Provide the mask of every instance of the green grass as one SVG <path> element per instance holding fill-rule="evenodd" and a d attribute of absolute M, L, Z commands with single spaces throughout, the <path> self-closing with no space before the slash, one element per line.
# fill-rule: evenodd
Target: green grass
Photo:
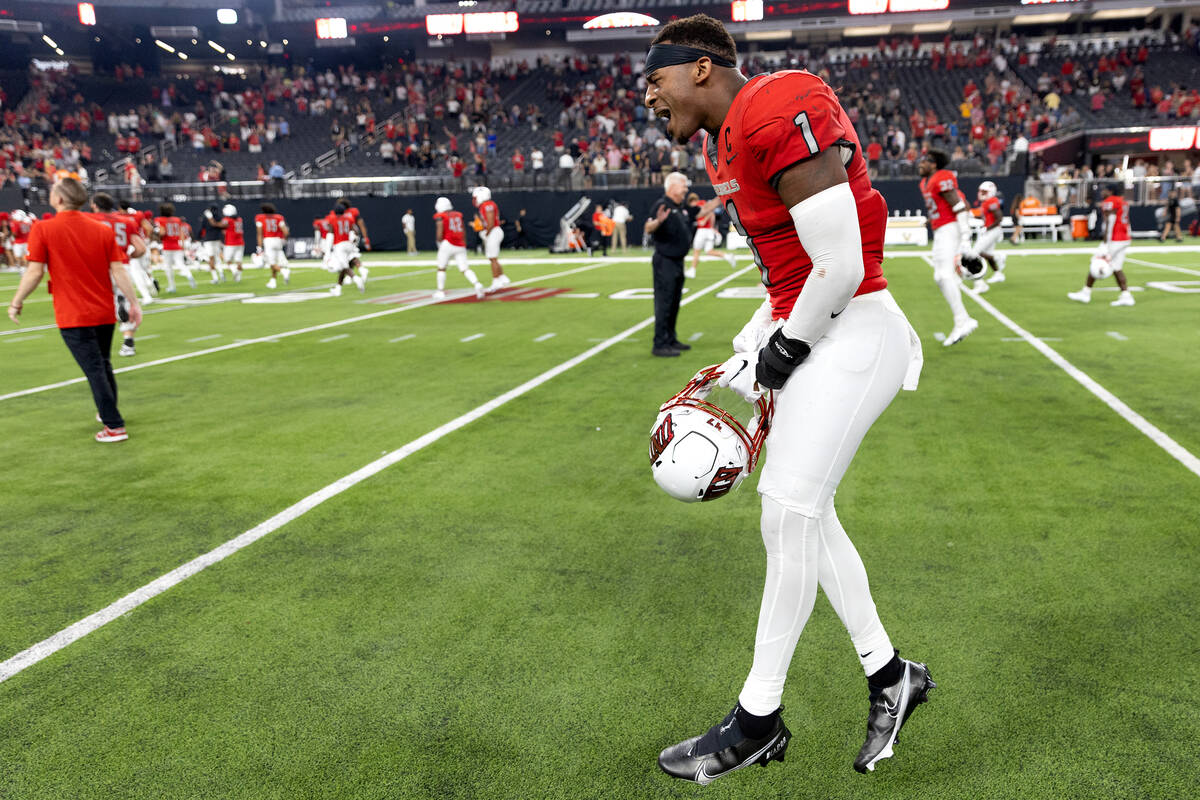
<path fill-rule="evenodd" d="M 688 506 L 669 499 L 651 481 L 644 454 L 656 409 L 702 365 L 718 362 L 756 302 L 708 294 L 681 310 L 680 335 L 702 334 L 684 359 L 652 359 L 647 328 L 299 517 L 265 538 L 0 684 L 0 798 L 648 798 L 698 796 L 699 788 L 669 780 L 654 765 L 660 748 L 702 731 L 730 708 L 749 667 L 764 564 L 752 481 L 722 502 Z M 1185 798 L 1200 781 L 1197 476 L 968 300 L 981 329 L 949 350 L 933 338 L 950 319 L 924 260 L 905 256 L 885 263 L 891 289 L 922 337 L 927 359 L 919 391 L 900 395 L 870 433 L 838 494 L 839 514 L 865 559 L 884 624 L 905 655 L 927 661 L 939 687 L 906 727 L 895 757 L 866 778 L 851 771 L 866 716 L 865 686 L 848 638 L 823 598 L 801 638 L 783 700 L 793 737 L 786 764 L 740 772 L 702 791 L 706 798 Z M 300 499 L 650 316 L 650 300 L 609 300 L 611 292 L 650 285 L 647 262 L 613 260 L 597 269 L 531 283 L 601 296 L 437 305 L 119 374 L 129 443 L 97 446 L 90 394 L 82 383 L 0 402 L 10 421 L 0 513 L 0 661 L 271 517 Z M 1058 256 L 1011 255 L 1007 280 L 984 298 L 1112 392 L 1193 453 L 1199 453 L 1200 295 L 1145 288 L 1134 308 L 1109 308 L 1104 291 L 1085 307 L 1064 298 L 1081 283 L 1088 257 L 1068 248 Z M 291 304 L 220 303 L 147 316 L 134 364 L 396 307 L 355 301 L 433 286 L 428 266 L 376 266 L 367 293 Z M 0 395 L 78 376 L 54 329 L 0 338 Z M 516 281 L 598 262 L 564 259 L 560 264 L 509 264 Z M 1200 255 L 1167 249 L 1135 258 L 1200 271 Z M 1128 263 L 1133 285 L 1190 276 Z M 713 260 L 690 285 L 699 290 L 730 273 Z M 323 273 L 297 269 L 291 289 L 325 285 Z M 48 324 L 50 303 L 31 303 L 24 324 Z M 254 271 L 240 285 L 214 288 L 268 294 Z M 0 275 L 0 297 L 17 278 Z"/>

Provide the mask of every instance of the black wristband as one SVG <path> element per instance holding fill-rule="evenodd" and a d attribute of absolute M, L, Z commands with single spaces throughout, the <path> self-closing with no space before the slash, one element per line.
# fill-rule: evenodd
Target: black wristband
<path fill-rule="evenodd" d="M 781 389 L 790 375 L 808 356 L 811 350 L 810 346 L 801 340 L 787 338 L 779 328 L 770 338 L 767 344 L 760 350 L 756 371 L 757 382 L 765 389 Z"/>

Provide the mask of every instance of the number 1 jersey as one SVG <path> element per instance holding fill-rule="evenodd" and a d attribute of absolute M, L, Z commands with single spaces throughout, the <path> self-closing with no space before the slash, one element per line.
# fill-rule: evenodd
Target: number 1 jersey
<path fill-rule="evenodd" d="M 736 229 L 746 237 L 769 294 L 774 319 L 787 318 L 812 268 L 811 259 L 800 243 L 789 211 L 775 189 L 780 175 L 789 168 L 830 148 L 837 148 L 848 175 L 850 188 L 856 202 L 862 241 L 865 276 L 855 295 L 873 292 L 887 287 L 881 268 L 887 207 L 882 195 L 871 186 L 857 134 L 831 88 L 818 77 L 804 70 L 789 70 L 753 77 L 739 90 L 716 137 L 705 134 L 706 170 Z"/>

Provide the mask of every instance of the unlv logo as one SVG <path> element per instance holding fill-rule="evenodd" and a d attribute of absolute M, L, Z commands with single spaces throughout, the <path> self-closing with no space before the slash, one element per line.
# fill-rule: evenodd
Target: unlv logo
<path fill-rule="evenodd" d="M 704 501 L 720 498 L 729 492 L 742 471 L 742 467 L 724 467 L 717 470 L 703 497 Z"/>
<path fill-rule="evenodd" d="M 652 464 L 657 461 L 659 457 L 673 438 L 674 432 L 672 418 L 669 413 L 663 420 L 661 424 L 653 433 L 651 439 L 649 455 Z"/>

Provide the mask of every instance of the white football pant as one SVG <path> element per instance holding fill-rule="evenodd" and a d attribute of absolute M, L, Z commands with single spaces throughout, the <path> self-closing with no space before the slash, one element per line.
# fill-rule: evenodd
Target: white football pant
<path fill-rule="evenodd" d="M 1131 243 L 1128 239 L 1124 241 L 1113 241 L 1108 243 L 1108 248 L 1109 259 L 1114 272 L 1122 270 L 1127 251 Z"/>
<path fill-rule="evenodd" d="M 436 258 L 437 268 L 437 291 L 444 290 L 447 267 L 452 257 L 456 262 L 457 267 L 472 286 L 480 285 L 476 275 L 469 266 L 468 255 L 465 247 L 454 245 L 444 239 L 439 245 Z"/>
<path fill-rule="evenodd" d="M 498 226 L 485 234 L 484 238 L 485 252 L 485 256 L 490 259 L 499 257 L 502 242 L 504 238 L 503 229 Z"/>
<path fill-rule="evenodd" d="M 994 253 L 995 246 L 1002 237 L 1003 233 L 1001 226 L 990 229 L 987 229 L 980 233 L 975 243 L 973 250 L 973 254 L 977 256 L 990 255 Z"/>
<path fill-rule="evenodd" d="M 751 714 L 766 715 L 779 708 L 787 671 L 800 635 L 814 606 L 819 585 L 848 631 L 865 672 L 870 675 L 889 662 L 894 652 L 873 603 L 864 564 L 835 514 L 834 492 L 866 433 L 902 387 L 915 388 L 921 360 L 919 339 L 887 290 L 855 297 L 780 391 L 775 392 L 775 417 L 766 442 L 766 459 L 757 489 L 762 496 L 761 531 L 767 554 L 767 572 L 755 643 L 753 665 L 738 700 Z"/>
<path fill-rule="evenodd" d="M 286 263 L 286 259 L 284 253 L 284 239 L 279 237 L 268 237 L 263 239 L 263 261 L 265 266 L 283 267 Z"/>
<path fill-rule="evenodd" d="M 697 228 L 694 234 L 692 246 L 694 250 L 700 250 L 705 253 L 709 252 L 715 248 L 718 234 L 716 230 L 712 228 Z"/>
<path fill-rule="evenodd" d="M 960 239 L 957 223 L 951 223 L 934 230 L 932 253 L 934 272 L 934 279 L 952 311 L 955 326 L 969 319 L 969 315 L 962 301 L 959 278 L 956 272 L 956 257 L 959 253 Z"/>
<path fill-rule="evenodd" d="M 194 285 L 194 279 L 190 270 L 185 263 L 182 250 L 162 250 L 162 264 L 167 277 L 168 285 L 168 291 L 174 292 L 176 289 L 174 270 L 178 269 L 189 282 Z"/>

